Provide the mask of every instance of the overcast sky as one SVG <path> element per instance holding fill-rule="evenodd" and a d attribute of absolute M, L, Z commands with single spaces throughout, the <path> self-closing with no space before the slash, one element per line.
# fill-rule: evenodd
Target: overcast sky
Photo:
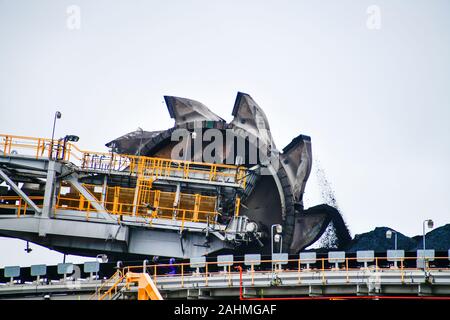
<path fill-rule="evenodd" d="M 423 219 L 432 218 L 438 227 L 450 222 L 450 2 L 446 0 L 331 1 L 97 1 L 46 1 L 0 0 L 0 105 L 1 133 L 46 137 L 50 137 L 54 111 L 62 111 L 62 118 L 57 122 L 56 135 L 75 134 L 81 138 L 77 145 L 83 149 L 105 151 L 104 143 L 139 127 L 148 130 L 166 129 L 173 125 L 163 101 L 163 95 L 173 95 L 199 100 L 227 121 L 232 119 L 231 112 L 237 91 L 248 92 L 266 112 L 277 147 L 281 149 L 299 134 L 311 135 L 314 160 L 319 160 L 335 193 L 339 205 L 353 235 L 371 230 L 378 226 L 389 226 L 409 236 L 421 233 Z M 24 253 L 24 241 L 0 238 L 0 266 L 61 262 L 63 255 L 31 244 L 35 250 L 30 254 Z M 307 207 L 322 203 L 314 170 L 306 187 L 305 202 Z M 82 257 L 68 257 L 73 262 L 84 261 Z"/>

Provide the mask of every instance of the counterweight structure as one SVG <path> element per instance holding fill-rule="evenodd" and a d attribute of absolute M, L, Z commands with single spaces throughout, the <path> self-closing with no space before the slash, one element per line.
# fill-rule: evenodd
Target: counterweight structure
<path fill-rule="evenodd" d="M 232 251 L 258 250 L 268 254 L 271 242 L 271 225 L 278 224 L 283 226 L 282 243 L 284 250 L 295 253 L 317 241 L 330 223 L 334 224 L 340 245 L 344 245 L 351 239 L 338 210 L 326 205 L 321 205 L 307 209 L 303 209 L 303 195 L 312 164 L 311 139 L 301 134 L 280 152 L 276 149 L 265 114 L 248 94 L 238 93 L 232 113 L 234 118 L 229 124 L 198 101 L 175 97 L 165 97 L 170 116 L 175 120 L 175 126 L 167 130 L 149 132 L 141 130 L 127 134 L 106 144 L 111 152 L 94 152 L 82 150 L 66 139 L 55 140 L 0 134 L 0 178 L 5 182 L 0 188 L 0 236 L 17 238 L 32 242 L 69 254 L 92 256 L 105 252 L 110 258 L 129 259 L 135 256 L 160 256 L 186 258 Z"/>

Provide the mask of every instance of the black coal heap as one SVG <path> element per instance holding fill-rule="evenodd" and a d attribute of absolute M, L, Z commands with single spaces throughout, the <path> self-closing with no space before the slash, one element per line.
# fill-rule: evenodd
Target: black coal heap
<path fill-rule="evenodd" d="M 347 248 L 346 251 L 351 252 L 355 252 L 359 250 L 373 250 L 377 252 L 383 252 L 390 249 L 394 249 L 394 235 L 389 239 L 386 238 L 386 231 L 395 229 L 387 227 L 377 227 L 372 231 L 356 235 Z M 446 251 L 450 249 L 450 223 L 441 227 L 435 229 L 426 234 L 426 249 L 433 249 L 437 251 Z M 410 238 L 398 232 L 397 237 L 398 242 L 397 247 L 399 250 L 414 251 L 418 249 L 422 249 L 422 237 L 421 235 Z"/>

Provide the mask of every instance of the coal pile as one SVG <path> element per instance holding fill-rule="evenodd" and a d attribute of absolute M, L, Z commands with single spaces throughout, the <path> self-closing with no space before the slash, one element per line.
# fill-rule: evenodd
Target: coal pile
<path fill-rule="evenodd" d="M 356 235 L 347 248 L 346 251 L 351 252 L 355 252 L 359 250 L 373 250 L 376 252 L 384 252 L 391 249 L 394 249 L 395 235 L 392 235 L 391 239 L 386 239 L 386 231 L 394 229 L 386 227 L 377 227 L 372 231 L 365 233 Z M 426 234 L 426 249 L 433 249 L 436 251 L 448 251 L 450 248 L 450 223 L 441 227 L 435 229 Z M 421 235 L 410 238 L 398 232 L 397 233 L 398 244 L 397 247 L 400 250 L 411 251 L 415 251 L 422 248 L 423 246 L 422 242 L 423 240 Z"/>
<path fill-rule="evenodd" d="M 395 241 L 395 234 L 392 235 L 391 239 L 386 239 L 386 232 L 393 229 L 386 227 L 376 227 L 373 231 L 361 234 L 357 234 L 350 244 L 346 251 L 351 252 L 355 252 L 359 250 L 373 250 L 376 252 L 384 252 L 391 249 L 394 249 Z M 417 246 L 417 242 L 415 240 L 404 235 L 397 231 L 397 249 L 401 250 L 410 251 L 414 250 Z"/>
<path fill-rule="evenodd" d="M 435 229 L 431 231 L 426 234 L 426 249 L 433 249 L 437 251 L 446 251 L 450 249 L 450 223 L 443 226 Z M 423 245 L 423 235 L 413 237 L 417 244 L 416 249 L 422 249 Z"/>

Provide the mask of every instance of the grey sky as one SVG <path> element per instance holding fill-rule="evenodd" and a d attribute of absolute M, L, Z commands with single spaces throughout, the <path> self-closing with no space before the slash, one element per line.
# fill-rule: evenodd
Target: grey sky
<path fill-rule="evenodd" d="M 422 220 L 433 217 L 437 227 L 450 222 L 450 89 L 450 2 L 445 0 L 411 1 L 196 1 L 0 1 L 0 105 L 1 133 L 50 137 L 53 114 L 58 109 L 64 114 L 57 126 L 56 135 L 75 134 L 80 136 L 79 146 L 84 149 L 105 150 L 104 143 L 140 126 L 145 130 L 164 129 L 173 125 L 163 101 L 163 95 L 174 95 L 199 100 L 228 121 L 237 91 L 249 93 L 267 113 L 276 145 L 280 149 L 301 133 L 312 136 L 313 156 L 319 160 L 333 186 L 338 202 L 353 235 L 371 230 L 376 226 L 389 226 L 411 236 L 421 233 Z M 63 255 L 32 245 L 36 250 L 26 255 L 23 241 L 0 238 L 0 265 L 60 262 Z M 306 207 L 321 203 L 316 179 L 313 172 L 306 189 Z M 81 29 L 72 30 L 67 27 L 67 8 L 70 4 L 81 8 Z M 381 11 L 381 30 L 371 30 L 366 25 L 369 5 L 377 5 Z M 74 262 L 84 259 L 71 257 Z"/>

